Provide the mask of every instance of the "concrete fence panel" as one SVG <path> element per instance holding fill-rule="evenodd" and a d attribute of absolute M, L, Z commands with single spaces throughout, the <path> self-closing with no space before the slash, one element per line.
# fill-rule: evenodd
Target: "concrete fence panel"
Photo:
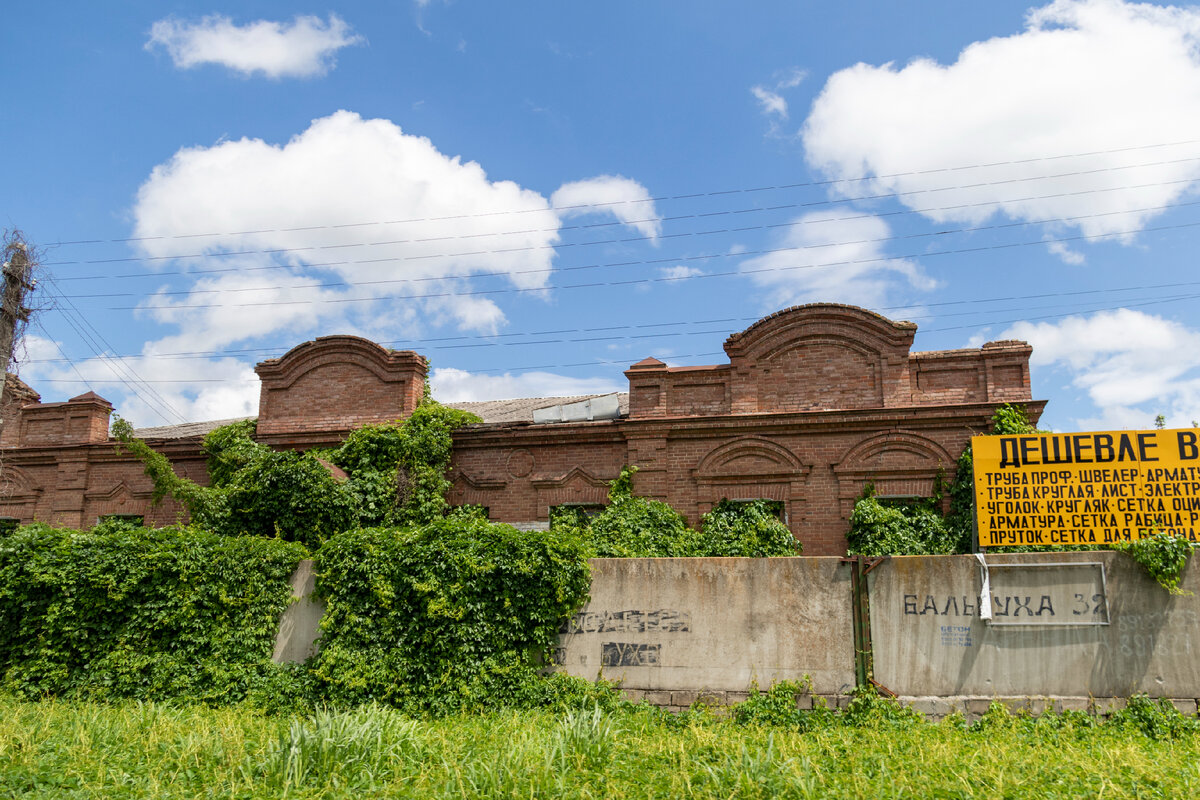
<path fill-rule="evenodd" d="M 653 693 L 745 692 L 755 680 L 764 690 L 774 682 L 811 677 L 814 694 L 843 694 L 854 686 L 854 652 L 850 598 L 850 571 L 838 558 L 716 558 L 592 559 L 591 599 L 583 609 L 562 625 L 556 660 L 559 669 L 580 677 L 619 680 L 627 691 Z"/>
<path fill-rule="evenodd" d="M 986 571 L 974 556 L 894 557 L 883 562 L 868 574 L 874 676 L 882 685 L 903 696 L 981 696 L 1127 697 L 1142 691 L 1156 697 L 1200 698 L 1200 572 L 1190 560 L 1180 587 L 1190 595 L 1172 596 L 1131 559 L 1114 551 L 986 555 Z M 992 619 L 984 620 L 979 604 L 986 574 Z"/>

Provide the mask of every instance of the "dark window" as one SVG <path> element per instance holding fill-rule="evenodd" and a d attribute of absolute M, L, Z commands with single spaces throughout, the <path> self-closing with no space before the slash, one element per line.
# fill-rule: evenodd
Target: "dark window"
<path fill-rule="evenodd" d="M 113 524 L 118 524 L 127 527 L 135 528 L 144 526 L 144 516 L 136 514 L 109 514 L 99 516 L 97 523 L 100 524 L 106 523 Z"/>
<path fill-rule="evenodd" d="M 599 503 L 566 503 L 550 507 L 549 518 L 552 527 L 565 524 L 580 527 L 588 525 L 590 521 L 604 511 L 607 505 Z"/>
<path fill-rule="evenodd" d="M 785 505 L 782 501 L 773 500 L 762 498 L 744 498 L 732 499 L 724 498 L 712 508 L 715 512 L 723 507 L 733 507 L 744 506 L 752 503 L 761 504 L 768 510 L 778 519 L 786 525 L 788 522 Z"/>

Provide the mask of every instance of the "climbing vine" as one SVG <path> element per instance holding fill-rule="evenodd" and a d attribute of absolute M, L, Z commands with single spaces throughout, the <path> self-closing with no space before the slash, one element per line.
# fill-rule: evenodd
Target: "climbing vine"
<path fill-rule="evenodd" d="M 247 537 L 226 537 L 192 528 L 144 529 L 115 523 L 85 533 L 35 524 L 21 529 L 0 543 L 0 688 L 25 696 L 130 697 L 224 703 L 256 698 L 266 703 L 288 683 L 286 670 L 270 662 L 277 621 L 292 594 L 287 580 L 306 551 L 298 544 Z"/>
<path fill-rule="evenodd" d="M 317 589 L 326 601 L 321 650 L 312 667 L 323 694 L 335 702 L 379 701 L 417 712 L 444 713 L 462 709 L 538 704 L 574 681 L 556 678 L 549 687 L 538 672 L 549 659 L 560 620 L 582 606 L 590 583 L 583 542 L 577 537 L 544 531 L 521 531 L 470 515 L 456 514 L 416 526 L 396 529 L 377 528 L 344 532 L 330 539 L 316 555 Z"/>
<path fill-rule="evenodd" d="M 704 557 L 739 556 L 758 557 L 796 555 L 800 550 L 800 544 L 777 516 L 778 510 L 771 501 L 763 500 L 736 503 L 724 500 L 703 516 L 700 530 L 691 529 L 682 515 L 668 504 L 633 494 L 633 480 L 637 467 L 624 467 L 610 486 L 609 505 L 591 520 L 580 514 L 567 513 L 552 519 L 552 527 L 556 530 L 577 534 L 587 543 L 591 555 L 602 557 Z"/>
<path fill-rule="evenodd" d="M 909 555 L 963 553 L 970 552 L 972 546 L 974 521 L 973 456 L 969 443 L 957 461 L 955 479 L 946 490 L 940 477 L 936 482 L 934 496 L 901 506 L 886 506 L 875 497 L 873 491 L 867 491 L 854 507 L 848 541 L 850 553 L 866 555 Z M 1035 432 L 1036 428 L 1029 421 L 1024 408 L 1018 405 L 1005 404 L 997 408 L 991 420 L 993 435 L 1017 435 Z M 943 490 L 949 496 L 949 511 L 944 516 L 941 512 Z"/>
<path fill-rule="evenodd" d="M 195 525 L 225 535 L 248 534 L 301 542 L 314 549 L 334 533 L 361 526 L 424 523 L 445 515 L 453 430 L 479 418 L 425 399 L 408 419 L 400 423 L 366 426 L 355 431 L 336 449 L 306 452 L 278 451 L 254 441 L 255 420 L 240 421 L 214 430 L 206 436 L 203 444 L 212 485 L 206 487 L 176 473 L 167 458 L 134 436 L 130 423 L 117 418 L 112 429 L 119 446 L 139 458 L 154 486 L 155 503 L 169 495 L 186 507 Z M 335 477 L 330 462 L 345 470 L 347 478 Z"/>
<path fill-rule="evenodd" d="M 1157 582 L 1171 594 L 1179 595 L 1186 594 L 1178 585 L 1184 568 L 1193 549 L 1193 544 L 1185 537 L 1156 531 L 1137 540 L 1117 542 L 1109 545 L 1114 549 L 1125 553 L 1142 565 Z"/>

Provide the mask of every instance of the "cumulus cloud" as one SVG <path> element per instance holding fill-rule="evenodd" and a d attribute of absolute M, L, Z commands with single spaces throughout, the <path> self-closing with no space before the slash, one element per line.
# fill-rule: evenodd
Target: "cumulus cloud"
<path fill-rule="evenodd" d="M 176 323 L 199 341 L 233 342 L 274 330 L 327 330 L 331 322 L 371 316 L 386 307 L 411 305 L 456 321 L 460 328 L 492 332 L 505 320 L 493 299 L 459 293 L 463 278 L 483 272 L 520 290 L 538 290 L 547 286 L 561 220 L 544 197 L 508 181 L 492 182 L 479 164 L 444 155 L 426 138 L 406 134 L 392 122 L 341 111 L 315 122 L 283 146 L 249 138 L 181 150 L 154 170 L 140 189 L 134 209 L 135 235 L 145 256 L 191 267 L 223 268 L 227 271 L 199 278 L 189 296 L 151 299 L 147 306 L 159 321 Z"/>
<path fill-rule="evenodd" d="M 511 181 L 492 181 L 479 164 L 440 152 L 429 139 L 409 134 L 390 121 L 340 111 L 318 120 L 282 144 L 247 137 L 184 149 L 154 168 L 139 190 L 132 210 L 134 246 L 149 267 L 164 266 L 176 277 L 138 304 L 134 312 L 163 326 L 169 333 L 146 345 L 140 356 L 148 370 L 196 377 L 196 383 L 170 387 L 172 401 L 186 417 L 228 418 L 253 413 L 259 395 L 251 364 L 231 359 L 162 359 L 165 354 L 299 341 L 318 334 L 353 333 L 378 341 L 418 338 L 439 327 L 493 334 L 508 322 L 499 301 L 514 292 L 547 297 L 564 216 L 604 212 L 648 237 L 658 237 L 661 224 L 647 190 L 632 179 L 608 175 L 564 185 L 552 200 Z M 612 381 L 569 378 L 548 373 L 494 376 L 442 369 L 438 372 L 449 398 L 596 393 L 620 388 Z M 162 424 L 137 397 L 113 398 L 139 424 Z M 111 378 L 97 361 L 95 377 Z"/>
<path fill-rule="evenodd" d="M 624 391 L 626 387 L 613 380 L 602 378 L 575 378 L 547 372 L 529 372 L 516 375 L 511 374 L 493 375 L 475 373 L 454 368 L 435 368 L 431 375 L 431 389 L 434 397 L 441 402 L 454 402 L 531 397 L 563 397 Z"/>
<path fill-rule="evenodd" d="M 589 179 L 566 183 L 552 194 L 551 203 L 562 216 L 566 217 L 589 214 L 610 214 L 622 223 L 631 227 L 655 242 L 661 233 L 661 221 L 655 209 L 654 203 L 647 189 L 636 181 L 619 175 L 602 175 Z"/>
<path fill-rule="evenodd" d="M 1088 237 L 1137 231 L 1200 180 L 1200 152 L 1195 145 L 1155 148 L 1146 146 L 1194 140 L 1200 121 L 1200 10 L 1103 0 L 1059 0 L 1029 13 L 1021 33 L 970 44 L 947 66 L 923 57 L 903 66 L 858 64 L 830 76 L 801 130 L 809 163 L 836 180 L 842 193 L 896 193 L 900 201 L 938 222 L 980 223 L 996 213 L 1024 222 L 1043 223 L 1070 217 L 1089 217 L 1055 225 L 1055 229 L 1076 228 Z M 972 169 L 935 172 L 948 167 L 991 164 Z M 1090 155 L 1044 160 L 1070 154 Z"/>
<path fill-rule="evenodd" d="M 1082 265 L 1086 260 L 1085 256 L 1078 251 L 1071 248 L 1063 242 L 1059 241 L 1051 241 L 1047 243 L 1047 250 L 1065 263 L 1072 265 Z"/>
<path fill-rule="evenodd" d="M 1071 385 L 1085 392 L 1097 410 L 1097 416 L 1074 421 L 1081 428 L 1150 427 L 1156 414 L 1163 413 L 1172 427 L 1188 427 L 1192 420 L 1200 419 L 1200 332 L 1172 320 L 1131 309 L 1120 309 L 1048 322 L 1019 322 L 1000 334 L 1000 339 L 1024 339 L 1033 346 L 1032 364 L 1035 368 L 1066 371 Z"/>
<path fill-rule="evenodd" d="M 738 269 L 763 289 L 763 307 L 773 308 L 813 301 L 845 302 L 869 307 L 882 305 L 889 292 L 899 288 L 930 290 L 938 285 L 914 261 L 886 257 L 880 244 L 890 236 L 890 227 L 879 217 L 854 213 L 852 209 L 833 208 L 798 216 L 771 247 L 775 251 L 742 261 Z"/>
<path fill-rule="evenodd" d="M 289 77 L 305 78 L 323 75 L 334 66 L 337 50 L 363 41 L 337 14 L 331 14 L 326 21 L 314 16 L 297 16 L 289 23 L 261 20 L 238 26 L 227 16 L 211 15 L 194 22 L 170 18 L 154 22 L 146 49 L 164 48 L 178 68 L 188 69 L 207 64 L 217 64 L 246 76 L 258 73 L 274 79 Z"/>

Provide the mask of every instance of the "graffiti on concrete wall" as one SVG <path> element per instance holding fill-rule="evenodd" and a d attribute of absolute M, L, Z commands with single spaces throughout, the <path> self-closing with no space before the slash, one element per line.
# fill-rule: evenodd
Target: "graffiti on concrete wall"
<path fill-rule="evenodd" d="M 675 610 L 661 609 L 663 610 L 636 610 L 580 612 L 562 622 L 558 631 L 561 634 L 650 632 L 673 633 L 690 632 L 691 617 L 689 613 Z"/>
<path fill-rule="evenodd" d="M 601 664 L 605 667 L 627 667 L 652 666 L 660 663 L 661 645 L 657 644 L 613 642 L 603 642 L 601 650 Z"/>

